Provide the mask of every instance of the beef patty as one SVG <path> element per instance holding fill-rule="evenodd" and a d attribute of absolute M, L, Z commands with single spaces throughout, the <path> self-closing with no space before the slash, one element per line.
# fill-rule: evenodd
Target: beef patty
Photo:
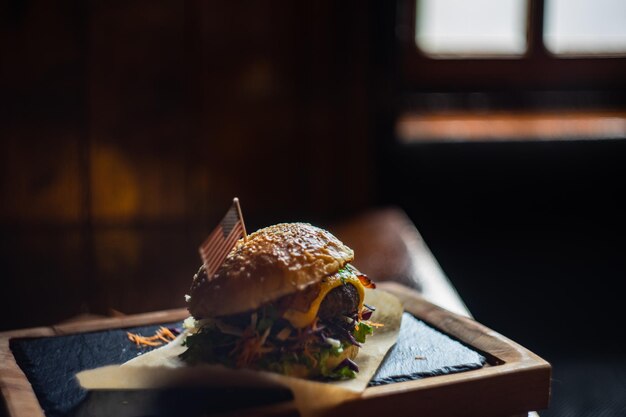
<path fill-rule="evenodd" d="M 329 292 L 321 303 L 318 315 L 321 319 L 328 319 L 344 315 L 348 316 L 358 310 L 359 302 L 359 297 L 358 290 L 351 284 L 347 283 L 347 284 L 336 287 Z"/>

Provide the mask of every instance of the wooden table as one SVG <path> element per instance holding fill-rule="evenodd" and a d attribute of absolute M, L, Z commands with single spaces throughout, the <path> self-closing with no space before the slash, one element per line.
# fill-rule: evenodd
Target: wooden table
<path fill-rule="evenodd" d="M 433 303 L 462 316 L 472 317 L 459 295 L 449 281 L 414 225 L 402 210 L 391 208 L 368 212 L 345 222 L 329 226 L 330 230 L 355 250 L 355 265 L 367 273 L 377 281 L 395 281 L 420 291 L 424 297 Z M 62 328 L 69 332 L 76 326 L 82 327 L 75 319 L 57 326 L 42 328 L 42 332 Z M 536 416 L 536 413 L 530 413 L 529 416 Z M 0 406 L 0 416 L 2 411 Z"/>

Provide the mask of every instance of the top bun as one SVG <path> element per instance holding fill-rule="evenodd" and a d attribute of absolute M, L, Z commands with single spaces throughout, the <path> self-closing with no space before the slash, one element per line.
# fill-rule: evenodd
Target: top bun
<path fill-rule="evenodd" d="M 306 223 L 283 223 L 261 229 L 249 235 L 246 240 L 240 239 L 216 273 L 208 278 L 203 269 L 195 276 L 192 284 L 189 303 L 189 311 L 196 319 L 230 315 L 256 309 L 262 305 L 286 295 L 302 290 L 310 285 L 321 281 L 325 276 L 335 273 L 354 258 L 354 252 L 329 232 Z"/>

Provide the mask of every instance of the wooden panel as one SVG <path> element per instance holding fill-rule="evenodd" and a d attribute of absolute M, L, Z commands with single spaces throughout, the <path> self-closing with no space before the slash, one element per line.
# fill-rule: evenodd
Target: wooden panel
<path fill-rule="evenodd" d="M 77 129 L 53 123 L 44 123 L 44 126 L 31 126 L 20 129 L 5 129 L 0 134 L 4 137 L 0 144 L 0 195 L 2 195 L 0 206 L 0 221 L 7 223 L 30 224 L 58 224 L 79 223 L 84 217 L 82 202 L 82 184 L 80 180 L 80 150 L 79 145 L 80 133 Z"/>
<path fill-rule="evenodd" d="M 1 96 L 3 103 L 3 143 L 0 221 L 7 224 L 19 219 L 28 225 L 43 222 L 91 226 L 186 222 L 211 224 L 234 195 L 240 195 L 248 211 L 274 222 L 290 216 L 327 218 L 365 207 L 372 197 L 370 186 L 372 175 L 369 143 L 368 56 L 369 9 L 327 1 L 313 5 L 276 0 L 247 5 L 170 0 L 119 2 L 104 1 L 59 3 L 31 0 L 9 8 L 1 21 L 8 34 L 2 40 Z"/>
<path fill-rule="evenodd" d="M 0 39 L 0 146 L 0 221 L 4 224 L 63 224 L 80 222 L 84 215 L 81 198 L 83 190 L 80 173 L 82 129 L 82 100 L 84 93 L 84 85 L 81 40 L 76 36 L 80 23 L 75 14 L 81 7 L 75 2 L 61 2 L 31 1 L 3 6 L 1 13 L 2 35 Z"/>
<path fill-rule="evenodd" d="M 105 1 L 93 2 L 89 12 L 90 23 L 88 36 L 89 42 L 89 128 L 91 179 L 91 208 L 94 221 L 104 223 L 182 219 L 185 215 L 185 157 L 187 137 L 183 134 L 185 102 L 183 77 L 184 49 L 184 6 L 182 2 L 163 0 L 158 1 L 109 2 Z"/>
<path fill-rule="evenodd" d="M 8 338 L 4 334 L 0 333 L 0 388 L 7 410 L 9 416 L 21 416 L 44 417 L 44 414 L 33 391 L 31 386 L 26 377 L 15 361 L 9 346 L 9 341 L 11 337 L 35 337 L 52 336 L 55 334 L 52 328 L 35 328 L 22 331 L 12 331 Z"/>

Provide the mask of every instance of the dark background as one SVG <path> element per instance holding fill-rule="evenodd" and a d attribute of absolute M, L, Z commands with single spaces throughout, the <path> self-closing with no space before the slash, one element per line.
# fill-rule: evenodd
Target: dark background
<path fill-rule="evenodd" d="M 593 370 L 625 368 L 621 282 L 626 276 L 624 201 L 626 142 L 620 139 L 553 141 L 401 143 L 395 139 L 394 123 L 401 112 L 449 109 L 469 112 L 625 109 L 624 59 L 607 60 L 598 67 L 584 62 L 554 63 L 540 53 L 521 66 L 486 63 L 463 67 L 431 62 L 408 51 L 404 25 L 412 13 L 406 2 L 215 2 L 159 0 L 46 2 L 33 0 L 0 2 L 0 170 L 0 263 L 1 277 L 0 330 L 54 323 L 80 313 L 109 314 L 111 309 L 127 313 L 183 306 L 183 293 L 198 263 L 196 248 L 227 208 L 233 195 L 240 196 L 249 230 L 280 221 L 299 220 L 328 224 L 374 207 L 396 205 L 408 212 L 475 318 L 556 363 L 555 393 L 564 390 L 560 374 L 580 372 L 583 361 Z"/>

